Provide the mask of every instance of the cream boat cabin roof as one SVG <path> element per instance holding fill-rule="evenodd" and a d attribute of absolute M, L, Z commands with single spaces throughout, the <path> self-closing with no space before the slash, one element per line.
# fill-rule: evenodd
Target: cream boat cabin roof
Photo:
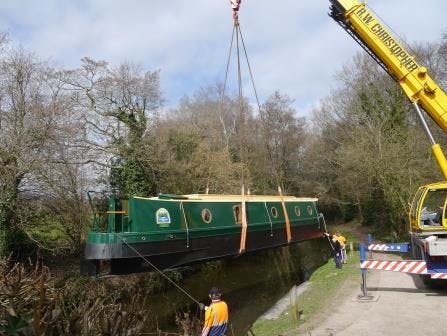
<path fill-rule="evenodd" d="M 139 199 L 172 201 L 195 202 L 201 202 L 205 201 L 212 202 L 240 202 L 243 196 L 239 195 L 232 195 L 210 194 L 198 194 L 178 195 L 160 194 L 159 196 L 147 198 L 143 197 L 133 197 Z M 245 195 L 243 199 L 247 202 L 281 202 L 281 197 L 276 195 Z M 316 202 L 319 200 L 316 198 L 300 197 L 290 196 L 283 196 L 284 202 Z"/>

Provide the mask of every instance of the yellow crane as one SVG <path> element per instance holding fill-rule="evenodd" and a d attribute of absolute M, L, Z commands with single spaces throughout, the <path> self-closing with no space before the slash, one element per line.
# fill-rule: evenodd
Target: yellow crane
<path fill-rule="evenodd" d="M 429 75 L 426 67 L 419 65 L 414 56 L 409 53 L 372 10 L 363 2 L 356 0 L 330 0 L 331 4 L 330 16 L 355 40 L 360 44 L 363 48 L 400 86 L 413 105 L 419 120 L 430 142 L 432 150 L 443 176 L 447 180 L 447 161 L 441 147 L 436 141 L 424 117 L 424 110 L 440 128 L 447 132 L 447 95 Z M 410 232 L 414 256 L 429 262 L 434 260 L 447 262 L 447 220 L 446 216 L 447 194 L 447 181 L 420 186 L 414 198 L 409 212 L 410 226 Z"/>

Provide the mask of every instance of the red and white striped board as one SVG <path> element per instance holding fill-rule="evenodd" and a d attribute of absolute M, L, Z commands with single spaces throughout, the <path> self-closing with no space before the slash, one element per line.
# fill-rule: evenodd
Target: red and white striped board
<path fill-rule="evenodd" d="M 431 273 L 431 278 L 434 279 L 447 279 L 447 273 Z"/>
<path fill-rule="evenodd" d="M 432 279 L 447 279 L 447 273 L 437 273 L 431 272 L 427 270 L 426 261 L 417 260 L 393 261 L 367 260 L 360 263 L 360 268 L 365 269 L 373 269 L 378 270 L 399 272 L 403 273 L 420 274 L 430 274 Z"/>
<path fill-rule="evenodd" d="M 370 260 L 366 260 L 362 262 L 360 267 L 363 269 L 370 269 L 390 271 L 406 273 L 417 274 L 428 274 L 427 269 L 425 261 L 416 260 L 396 261 L 388 261 Z"/>
<path fill-rule="evenodd" d="M 386 251 L 388 248 L 387 244 L 371 244 L 368 246 L 368 250 L 371 251 Z"/>

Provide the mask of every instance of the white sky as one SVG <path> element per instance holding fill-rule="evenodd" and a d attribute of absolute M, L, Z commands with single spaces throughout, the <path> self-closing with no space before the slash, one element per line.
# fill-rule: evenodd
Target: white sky
<path fill-rule="evenodd" d="M 162 90 L 169 106 L 175 106 L 179 98 L 186 94 L 191 94 L 200 87 L 223 80 L 227 54 L 232 28 L 231 10 L 228 0 L 125 0 L 1 0 L 0 5 L 0 30 L 8 32 L 13 41 L 62 66 L 78 67 L 83 56 L 103 59 L 115 64 L 124 61 L 140 64 L 147 70 L 161 69 Z M 335 74 L 360 48 L 327 14 L 329 10 L 329 0 L 285 0 L 281 1 L 253 0 L 243 0 L 240 15 L 241 24 L 261 101 L 277 89 L 295 99 L 298 110 L 304 115 L 326 95 L 335 84 Z M 445 18 L 447 7 L 447 0 L 369 0 L 368 4 L 402 37 L 409 41 L 437 41 L 447 29 Z M 251 91 L 245 91 L 246 95 L 252 97 Z"/>

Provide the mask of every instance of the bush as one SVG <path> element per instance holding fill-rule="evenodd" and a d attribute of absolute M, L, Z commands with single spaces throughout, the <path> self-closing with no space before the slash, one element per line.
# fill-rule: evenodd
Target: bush
<path fill-rule="evenodd" d="M 57 280 L 49 274 L 48 268 L 40 264 L 35 265 L 15 264 L 11 266 L 7 260 L 1 260 L 0 265 L 0 272 L 2 276 L 0 284 L 0 334 L 11 335 L 136 335 L 141 333 L 149 315 L 145 310 L 145 296 L 140 291 L 139 287 L 123 287 L 118 290 L 110 288 L 107 284 L 83 277 L 65 279 L 65 283 Z"/>

